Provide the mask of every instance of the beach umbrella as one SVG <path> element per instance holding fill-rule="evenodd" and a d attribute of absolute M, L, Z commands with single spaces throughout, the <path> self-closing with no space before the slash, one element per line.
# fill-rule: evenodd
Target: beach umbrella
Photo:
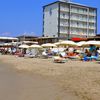
<path fill-rule="evenodd" d="M 82 46 L 87 42 L 85 41 L 81 41 L 77 43 L 77 46 Z"/>
<path fill-rule="evenodd" d="M 53 44 L 55 44 L 55 45 L 59 46 L 61 42 L 57 42 Z"/>
<path fill-rule="evenodd" d="M 48 48 L 52 47 L 56 47 L 56 45 L 51 43 L 48 43 L 40 45 L 45 48 L 47 48 L 50 47 Z"/>
<path fill-rule="evenodd" d="M 43 48 L 39 45 L 34 45 L 36 44 L 29 46 L 29 48 L 36 48 L 38 49 Z"/>
<path fill-rule="evenodd" d="M 85 46 L 91 46 L 89 45 L 99 46 L 100 48 L 100 41 L 94 41 L 96 40 L 92 41 L 88 41 L 82 45 Z"/>
<path fill-rule="evenodd" d="M 60 45 L 71 46 L 76 46 L 78 45 L 74 42 L 69 40 L 64 41 L 60 42 L 59 46 Z"/>
<path fill-rule="evenodd" d="M 29 48 L 29 46 L 25 44 L 23 44 L 18 47 L 20 48 L 27 48 L 25 49 Z"/>

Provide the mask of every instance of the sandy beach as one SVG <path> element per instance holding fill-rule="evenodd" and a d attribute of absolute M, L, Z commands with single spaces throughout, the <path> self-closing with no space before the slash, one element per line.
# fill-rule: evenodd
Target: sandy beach
<path fill-rule="evenodd" d="M 18 75 L 21 74 L 22 76 L 20 77 L 25 77 L 24 75 L 27 75 L 27 73 L 30 77 L 35 76 L 34 80 L 37 79 L 38 79 L 37 82 L 38 83 L 49 84 L 51 84 L 51 86 L 53 89 L 48 88 L 48 85 L 44 85 L 44 87 L 48 90 L 44 90 L 44 91 L 46 94 L 45 95 L 47 95 L 46 99 L 43 98 L 44 96 L 44 95 L 40 96 L 44 99 L 40 99 L 40 98 L 34 100 L 37 100 L 99 100 L 100 96 L 100 63 L 95 61 L 91 62 L 75 61 L 69 60 L 68 59 L 66 63 L 54 63 L 52 59 L 53 58 L 48 59 L 34 58 L 21 58 L 14 56 L 5 55 L 1 55 L 0 57 L 0 61 L 7 65 L 12 65 L 7 69 L 13 69 Z M 23 97 L 22 99 L 15 99 L 18 100 L 27 100 L 24 96 Z M 36 92 L 41 94 L 42 90 Z M 38 91 L 36 90 L 38 89 L 34 90 L 35 85 L 33 88 L 34 91 Z M 30 99 L 29 100 L 33 100 L 29 95 Z M 20 85 L 16 83 L 18 87 Z M 29 85 L 30 88 L 33 85 Z M 52 93 L 48 95 L 48 92 Z M 39 75 L 39 79 L 35 77 L 38 77 Z M 21 81 L 22 83 L 25 81 Z M 31 89 L 30 91 L 32 91 L 32 88 Z M 45 83 L 44 80 L 46 81 L 47 80 Z M 33 96 L 34 97 L 37 95 Z M 28 77 L 27 79 L 29 79 Z M 4 98 L 3 100 L 5 100 Z M 11 100 L 10 98 L 9 100 Z M 16 88 L 16 85 L 15 86 Z"/>

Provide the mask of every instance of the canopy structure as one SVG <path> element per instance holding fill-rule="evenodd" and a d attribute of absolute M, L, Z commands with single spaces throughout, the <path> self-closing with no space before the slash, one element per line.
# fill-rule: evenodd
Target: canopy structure
<path fill-rule="evenodd" d="M 38 42 L 32 41 L 22 41 L 22 43 L 27 44 L 38 44 Z"/>
<path fill-rule="evenodd" d="M 10 37 L 0 37 L 0 40 L 18 40 L 18 38 Z"/>
<path fill-rule="evenodd" d="M 86 41 L 87 41 L 87 38 L 85 38 L 73 37 L 71 40 L 75 42 Z"/>

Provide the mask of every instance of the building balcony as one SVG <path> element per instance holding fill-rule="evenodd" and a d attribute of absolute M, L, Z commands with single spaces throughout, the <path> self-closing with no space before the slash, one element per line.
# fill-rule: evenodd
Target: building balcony
<path fill-rule="evenodd" d="M 67 34 L 68 32 L 69 31 L 64 32 L 66 31 L 60 31 L 61 34 Z"/>
<path fill-rule="evenodd" d="M 60 12 L 64 12 L 68 13 L 69 11 L 69 9 L 60 9 Z"/>
<path fill-rule="evenodd" d="M 89 20 L 89 23 L 96 23 L 96 21 L 94 20 Z"/>
<path fill-rule="evenodd" d="M 94 27 L 89 27 L 89 29 L 93 30 L 97 29 Z"/>
<path fill-rule="evenodd" d="M 63 19 L 68 20 L 69 18 L 70 17 L 66 17 L 60 16 L 60 19 Z"/>
<path fill-rule="evenodd" d="M 89 13 L 89 16 L 96 16 L 96 14 L 94 13 Z"/>
<path fill-rule="evenodd" d="M 80 29 L 87 29 L 87 26 L 80 26 L 72 25 L 69 27 Z"/>
<path fill-rule="evenodd" d="M 79 33 L 81 32 L 70 32 L 70 34 L 74 35 L 78 35 L 87 36 L 87 34 L 85 33 L 81 33 L 83 32 Z"/>
<path fill-rule="evenodd" d="M 69 25 L 67 24 L 63 25 L 65 24 L 60 24 L 61 27 L 69 27 Z"/>
<path fill-rule="evenodd" d="M 72 21 L 78 21 L 83 22 L 87 22 L 87 19 L 83 19 L 75 18 L 71 18 Z"/>
<path fill-rule="evenodd" d="M 93 33 L 89 33 L 88 36 L 95 36 L 97 34 Z"/>
<path fill-rule="evenodd" d="M 71 14 L 72 13 L 83 15 L 88 15 L 87 11 L 86 13 L 84 12 L 85 13 L 81 12 L 80 12 L 73 10 L 71 10 Z"/>

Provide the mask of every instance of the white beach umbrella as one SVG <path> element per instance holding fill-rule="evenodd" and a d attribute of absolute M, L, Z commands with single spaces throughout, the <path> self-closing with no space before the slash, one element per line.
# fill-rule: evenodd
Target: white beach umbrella
<path fill-rule="evenodd" d="M 77 43 L 77 46 L 82 46 L 87 42 L 85 41 L 81 41 Z"/>
<path fill-rule="evenodd" d="M 61 42 L 55 42 L 57 43 L 53 43 L 58 46 L 58 44 L 59 46 Z"/>
<path fill-rule="evenodd" d="M 20 48 L 27 48 L 25 49 L 29 48 L 29 46 L 25 44 L 23 44 L 18 47 Z"/>
<path fill-rule="evenodd" d="M 51 43 L 48 43 L 40 45 L 45 48 L 52 47 L 56 47 L 56 45 Z"/>
<path fill-rule="evenodd" d="M 29 46 L 29 48 L 39 48 L 37 49 L 42 48 L 40 45 L 34 45 L 36 44 Z"/>
<path fill-rule="evenodd" d="M 74 42 L 69 40 L 64 41 L 60 42 L 60 45 L 72 46 L 76 46 L 78 45 Z"/>
<path fill-rule="evenodd" d="M 100 48 L 100 41 L 88 41 L 84 44 L 82 45 L 84 46 L 88 46 L 92 45 L 99 46 Z"/>

